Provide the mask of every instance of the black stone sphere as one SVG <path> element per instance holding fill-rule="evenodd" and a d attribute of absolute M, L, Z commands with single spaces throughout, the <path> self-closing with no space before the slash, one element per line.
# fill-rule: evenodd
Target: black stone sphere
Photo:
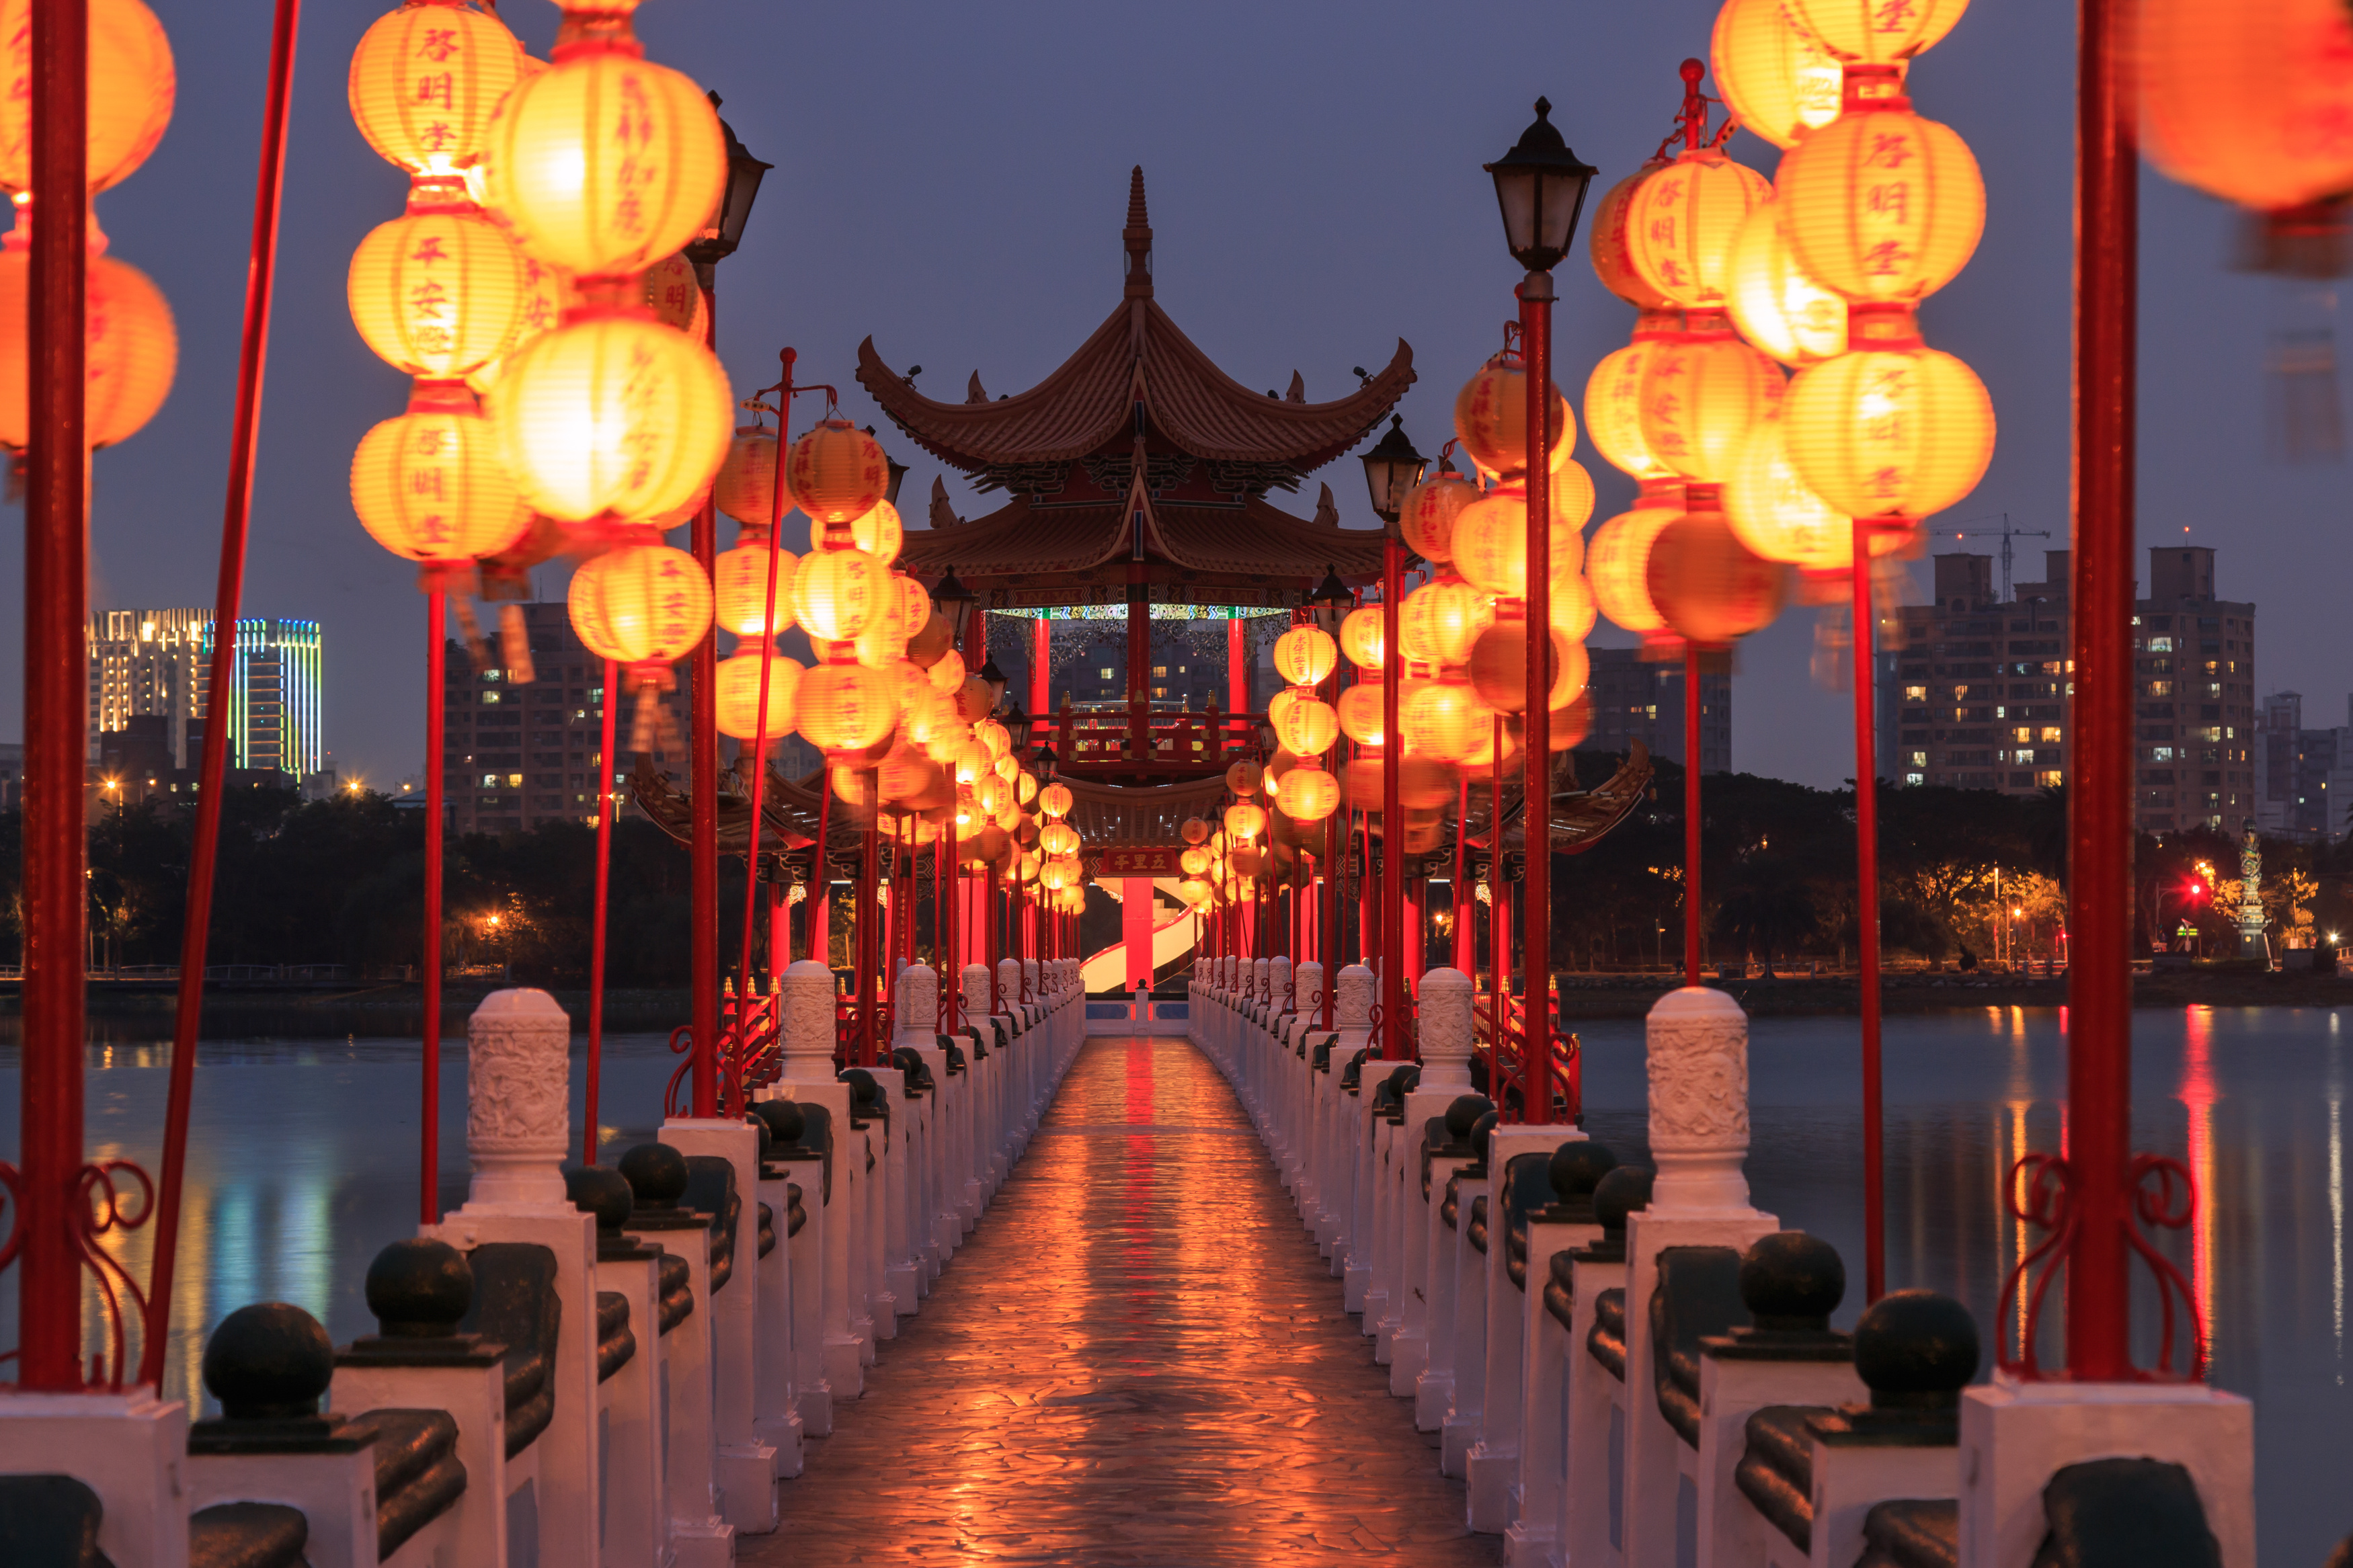
<path fill-rule="evenodd" d="M 881 1096 L 880 1085 L 871 1073 L 861 1068 L 849 1068 L 839 1074 L 839 1080 L 849 1085 L 852 1092 L 852 1103 L 859 1105 L 871 1105 L 877 1102 Z"/>
<path fill-rule="evenodd" d="M 1470 1076 L 1474 1092 L 1483 1096 L 1489 1094 L 1491 1087 L 1488 1065 L 1485 1058 L 1474 1056 L 1469 1068 Z"/>
<path fill-rule="evenodd" d="M 1608 1236 L 1623 1237 L 1629 1215 L 1649 1206 L 1655 1173 L 1648 1167 L 1620 1165 L 1608 1172 L 1595 1185 L 1592 1196 L 1596 1219 Z"/>
<path fill-rule="evenodd" d="M 1485 1160 L 1489 1136 L 1500 1121 L 1500 1112 L 1491 1108 L 1482 1112 L 1473 1121 L 1468 1131 L 1468 1139 L 1481 1162 Z"/>
<path fill-rule="evenodd" d="M 364 1293 L 369 1310 L 378 1319 L 380 1333 L 386 1338 L 436 1338 L 452 1336 L 472 1302 L 474 1284 L 470 1268 L 463 1255 L 446 1242 L 427 1237 L 412 1237 L 395 1242 L 382 1250 L 372 1262 L 365 1278 Z"/>
<path fill-rule="evenodd" d="M 804 1134 L 805 1121 L 801 1109 L 796 1102 L 785 1099 L 757 1102 L 751 1108 L 751 1113 L 765 1125 L 776 1144 L 780 1148 L 797 1144 Z"/>
<path fill-rule="evenodd" d="M 577 1209 L 595 1215 L 598 1232 L 617 1235 L 634 1212 L 635 1199 L 629 1182 L 617 1170 L 600 1166 L 570 1167 L 565 1173 L 567 1197 Z"/>
<path fill-rule="evenodd" d="M 1399 1063 L 1389 1070 L 1385 1080 L 1393 1094 L 1400 1098 L 1411 1085 L 1411 1081 L 1418 1081 L 1418 1064 Z"/>
<path fill-rule="evenodd" d="M 1561 1200 L 1571 1201 L 1590 1197 L 1604 1176 L 1618 1166 L 1617 1157 L 1608 1147 L 1591 1140 L 1574 1140 L 1558 1146 L 1548 1163 L 1548 1178 L 1555 1194 Z"/>
<path fill-rule="evenodd" d="M 923 1070 L 923 1060 L 920 1053 L 913 1047 L 896 1047 L 891 1053 L 892 1065 L 900 1070 L 912 1076 Z"/>
<path fill-rule="evenodd" d="M 334 1366 L 334 1346 L 321 1323 L 304 1310 L 286 1302 L 250 1304 L 231 1313 L 215 1329 L 205 1348 L 201 1366 L 203 1383 L 219 1403 L 224 1417 L 232 1420 L 290 1419 L 316 1416 L 320 1398 L 329 1390 Z"/>
<path fill-rule="evenodd" d="M 1456 1098 L 1449 1106 L 1444 1118 L 1444 1126 L 1450 1140 L 1458 1143 L 1467 1139 L 1480 1118 L 1493 1110 L 1492 1103 L 1482 1094 L 1466 1094 Z"/>
<path fill-rule="evenodd" d="M 756 1158 L 765 1163 L 774 1157 L 773 1136 L 765 1122 L 757 1118 L 747 1115 L 745 1121 L 754 1129 L 756 1140 Z"/>
<path fill-rule="evenodd" d="M 684 1156 L 676 1149 L 659 1142 L 635 1145 L 621 1157 L 617 1168 L 632 1190 L 637 1208 L 650 1211 L 673 1210 L 686 1191 L 689 1180 L 689 1169 Z"/>
<path fill-rule="evenodd" d="M 1842 1300 L 1846 1282 L 1843 1263 L 1836 1249 L 1825 1241 L 1799 1231 L 1784 1231 L 1760 1237 L 1743 1256 L 1739 1274 L 1739 1289 L 1758 1330 L 1789 1331 L 1828 1331 L 1830 1315 Z"/>
<path fill-rule="evenodd" d="M 1873 1392 L 1872 1405 L 1878 1407 L 1955 1408 L 1960 1393 L 1975 1376 L 1981 1353 L 1976 1321 L 1964 1305 L 1950 1296 L 1917 1289 L 1891 1292 L 1863 1312 L 1853 1335 L 1857 1374 Z"/>

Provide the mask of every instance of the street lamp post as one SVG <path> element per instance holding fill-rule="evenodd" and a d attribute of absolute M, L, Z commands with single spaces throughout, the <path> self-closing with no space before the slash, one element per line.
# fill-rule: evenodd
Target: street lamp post
<path fill-rule="evenodd" d="M 1511 256 L 1527 270 L 1516 291 L 1521 304 L 1521 340 L 1527 399 L 1526 689 L 1524 824 L 1526 866 L 1523 899 L 1525 1116 L 1534 1123 L 1551 1120 L 1550 1068 L 1553 1024 L 1549 1000 L 1549 901 L 1551 760 L 1548 699 L 1552 679 L 1549 588 L 1550 487 L 1548 457 L 1553 442 L 1550 360 L 1554 290 L 1551 270 L 1568 252 L 1595 168 L 1578 160 L 1548 119 L 1549 100 L 1536 100 L 1535 119 L 1503 159 L 1484 166 L 1493 182 Z"/>
<path fill-rule="evenodd" d="M 1385 1060 L 1406 1054 L 1397 1047 L 1406 1016 L 1400 811 L 1401 740 L 1398 731 L 1398 704 L 1401 681 L 1398 656 L 1402 576 L 1407 553 L 1397 527 L 1407 494 L 1419 483 L 1427 462 L 1404 435 L 1401 418 L 1362 457 L 1373 509 L 1385 523 L 1382 580 L 1384 661 L 1390 666 L 1384 678 L 1382 879 L 1379 904 L 1382 942 L 1380 1054 Z"/>

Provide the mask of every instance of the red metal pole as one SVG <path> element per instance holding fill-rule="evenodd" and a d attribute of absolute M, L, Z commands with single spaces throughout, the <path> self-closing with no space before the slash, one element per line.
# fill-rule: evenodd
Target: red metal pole
<path fill-rule="evenodd" d="M 817 838 L 812 859 L 811 884 L 807 900 L 807 933 L 808 941 L 808 958 L 830 967 L 830 869 L 828 850 L 830 788 L 830 767 L 820 769 L 818 783 L 819 800 Z"/>
<path fill-rule="evenodd" d="M 860 1064 L 871 1067 L 875 1062 L 875 971 L 878 960 L 877 894 L 879 873 L 879 828 L 880 814 L 879 771 L 868 770 L 866 783 L 869 814 L 864 834 L 860 878 L 857 890 L 857 982 L 855 994 L 858 998 Z"/>
<path fill-rule="evenodd" d="M 30 1392 L 81 1388 L 78 1178 L 83 1163 L 86 879 L 83 816 L 87 639 L 86 246 L 87 0 L 44 0 L 31 16 L 33 177 L 36 189 L 55 194 L 33 231 L 29 304 L 29 433 L 26 499 L 24 868 L 25 912 L 20 1184 L 19 1386 Z"/>
<path fill-rule="evenodd" d="M 445 783 L 444 778 L 446 691 L 446 595 L 437 590 L 427 595 L 428 613 L 427 747 L 426 760 L 427 800 L 424 877 L 424 903 L 420 977 L 422 984 L 422 1117 L 420 1203 L 421 1224 L 429 1226 L 438 1223 L 438 1095 L 440 1054 Z M 606 703 L 609 711 L 616 696 L 608 684 Z"/>
<path fill-rule="evenodd" d="M 593 1166 L 597 1161 L 597 1137 L 605 980 L 608 942 L 608 917 L 612 831 L 617 802 L 614 783 L 617 719 L 621 668 L 609 658 L 604 664 L 600 723 L 598 819 L 592 932 L 592 942 L 583 1163 Z"/>
<path fill-rule="evenodd" d="M 1324 888 L 1321 916 L 1317 932 L 1317 956 L 1324 967 L 1321 1026 L 1327 1031 L 1333 1028 L 1336 982 L 1341 952 L 1339 942 L 1340 821 L 1345 813 L 1337 811 L 1326 816 L 1323 860 Z M 1336 758 L 1336 744 L 1326 763 Z"/>
<path fill-rule="evenodd" d="M 2068 1163 L 2081 1218 L 2065 1290 L 2068 1373 L 2076 1381 L 2119 1381 L 2130 1376 L 2127 1228 L 2130 1225 L 2130 938 L 2132 910 L 2132 651 L 2137 269 L 2137 153 L 2121 94 L 2124 8 L 2119 0 L 2079 0 L 2074 401 L 2074 775 L 2070 792 L 2071 901 Z"/>
<path fill-rule="evenodd" d="M 1030 678 L 1030 711 L 1042 727 L 1047 721 L 1050 710 L 1051 624 L 1050 616 L 1041 610 L 1034 625 Z"/>
<path fill-rule="evenodd" d="M 1685 985 L 1695 986 L 1701 984 L 1702 899 L 1701 894 L 1701 659 L 1695 645 L 1686 641 L 1684 648 L 1685 850 L 1684 886 Z"/>
<path fill-rule="evenodd" d="M 1003 1011 L 1003 1002 L 997 967 L 998 946 L 997 867 L 992 862 L 987 870 L 984 960 L 989 973 L 990 994 L 990 1008 L 992 1015 Z"/>
<path fill-rule="evenodd" d="M 1383 834 L 1379 926 L 1382 935 L 1381 994 L 1382 998 L 1381 1059 L 1403 1059 L 1408 1054 L 1403 1046 L 1405 1017 L 1402 855 L 1403 834 L 1400 793 L 1401 742 L 1398 710 L 1402 670 L 1398 664 L 1399 616 L 1405 550 L 1391 523 L 1385 536 L 1383 563 L 1383 659 L 1388 668 L 1383 684 Z"/>
<path fill-rule="evenodd" d="M 1490 1015 L 1491 1073 L 1489 1091 L 1493 1103 L 1502 1104 L 1502 1042 L 1510 979 L 1508 897 L 1503 879 L 1503 795 L 1505 772 L 1504 758 L 1504 724 L 1499 713 L 1494 721 L 1494 754 L 1491 787 L 1491 851 L 1487 879 L 1490 899 Z"/>
<path fill-rule="evenodd" d="M 299 29 L 300 0 L 276 0 L 251 240 L 221 555 L 215 598 L 215 626 L 235 627 L 239 613 L 273 286 L 291 78 Z M 227 734 L 225 725 L 206 727 L 184 931 L 154 1249 L 139 1382 L 160 1387 L 168 1324 L 215 869 Z M 233 676 L 234 638 L 216 636 L 208 690 L 225 693 Z"/>
<path fill-rule="evenodd" d="M 1458 813 L 1455 822 L 1455 852 L 1450 892 L 1450 915 L 1452 927 L 1450 961 L 1453 967 L 1468 974 L 1474 971 L 1474 962 L 1470 956 L 1475 950 L 1474 921 L 1466 920 L 1464 897 L 1470 784 L 1467 770 L 1461 776 L 1459 786 Z"/>
<path fill-rule="evenodd" d="M 1550 841 L 1551 759 L 1548 701 L 1552 675 L 1549 616 L 1550 530 L 1549 449 L 1553 442 L 1550 369 L 1553 283 L 1549 271 L 1531 270 L 1518 288 L 1526 391 L 1527 469 L 1526 595 L 1527 655 L 1524 826 L 1525 850 L 1523 920 L 1526 1006 L 1524 1048 L 1525 1121 L 1541 1125 L 1551 1121 L 1550 890 Z"/>
<path fill-rule="evenodd" d="M 1859 519 L 1852 526 L 1853 668 L 1857 774 L 1858 948 L 1862 1005 L 1866 1300 L 1877 1301 L 1885 1290 L 1884 1198 L 1875 744 L 1873 700 L 1875 679 L 1868 524 Z"/>
<path fill-rule="evenodd" d="M 717 1077 L 719 994 L 717 834 L 716 623 L 708 627 L 692 653 L 689 746 L 691 830 L 691 1035 L 694 1065 L 691 1112 L 695 1119 L 712 1119 L 718 1114 Z M 716 510 L 708 496 L 693 516 L 691 531 L 691 552 L 709 580 L 715 568 Z M 715 342 L 715 294 L 707 268 L 702 279 L 706 312 L 706 347 Z"/>
<path fill-rule="evenodd" d="M 957 844 L 955 806 L 950 806 L 935 861 L 935 875 L 943 901 L 935 943 L 940 970 L 940 985 L 947 1017 L 953 1023 L 958 1016 L 958 999 L 955 999 L 955 988 L 961 984 L 961 964 L 956 944 L 958 908 L 965 889 Z"/>

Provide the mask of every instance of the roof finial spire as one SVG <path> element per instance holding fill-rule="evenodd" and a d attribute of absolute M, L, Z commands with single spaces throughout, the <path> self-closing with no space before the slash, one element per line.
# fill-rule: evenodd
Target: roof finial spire
<path fill-rule="evenodd" d="M 1152 231 L 1148 221 L 1143 170 L 1139 164 L 1132 168 L 1127 220 L 1123 237 L 1128 259 L 1124 295 L 1130 299 L 1152 297 L 1151 259 Z"/>

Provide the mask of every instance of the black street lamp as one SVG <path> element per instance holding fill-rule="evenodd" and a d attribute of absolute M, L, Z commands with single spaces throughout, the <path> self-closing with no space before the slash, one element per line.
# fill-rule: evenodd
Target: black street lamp
<path fill-rule="evenodd" d="M 1549 271 L 1568 253 L 1590 181 L 1599 171 L 1578 160 L 1548 120 L 1549 100 L 1540 97 L 1535 104 L 1536 118 L 1503 159 L 1482 166 L 1493 178 L 1512 256 L 1530 271 Z"/>
<path fill-rule="evenodd" d="M 752 156 L 723 118 L 720 122 L 725 139 L 728 170 L 723 196 L 700 236 L 683 247 L 688 258 L 697 268 L 706 289 L 709 286 L 709 269 L 736 250 L 763 178 L 772 165 Z M 715 111 L 723 102 L 716 90 L 707 94 Z"/>
<path fill-rule="evenodd" d="M 1007 676 L 997 664 L 992 656 L 976 674 L 989 688 L 992 698 L 992 712 L 1001 704 L 1009 681 Z"/>
<path fill-rule="evenodd" d="M 1387 524 L 1396 525 L 1405 499 L 1425 472 L 1428 459 L 1416 450 L 1403 431 L 1401 416 L 1393 416 L 1391 428 L 1362 458 L 1373 510 Z"/>
<path fill-rule="evenodd" d="M 1327 563 L 1326 575 L 1306 596 L 1305 605 L 1314 624 L 1327 634 L 1336 638 L 1342 622 L 1354 607 L 1354 593 L 1336 576 L 1336 568 Z"/>
<path fill-rule="evenodd" d="M 954 638 L 954 645 L 959 651 L 963 648 L 970 618 L 977 602 L 976 595 L 955 577 L 952 563 L 944 577 L 932 592 L 934 609 L 950 624 Z"/>

